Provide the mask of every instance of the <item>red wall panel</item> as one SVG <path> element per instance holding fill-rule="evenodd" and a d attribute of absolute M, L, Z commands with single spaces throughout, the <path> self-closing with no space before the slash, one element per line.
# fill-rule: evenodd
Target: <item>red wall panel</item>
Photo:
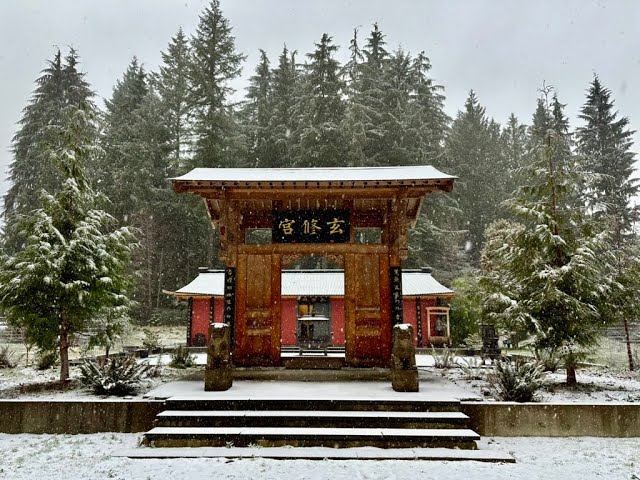
<path fill-rule="evenodd" d="M 418 344 L 417 340 L 418 340 L 417 318 L 416 313 L 416 298 L 403 298 L 403 322 L 412 325 L 413 329 L 413 336 L 414 346 Z"/>
<path fill-rule="evenodd" d="M 343 346 L 345 343 L 345 321 L 344 298 L 331 298 L 332 335 L 332 344 L 335 346 Z"/>
<path fill-rule="evenodd" d="M 293 346 L 297 344 L 296 330 L 297 314 L 297 298 L 282 298 L 281 304 L 282 308 L 281 340 L 281 344 L 285 346 Z"/>
<path fill-rule="evenodd" d="M 208 340 L 208 333 L 210 309 L 210 302 L 208 298 L 194 298 L 192 305 L 191 344 L 193 345 L 197 334 L 202 333 Z"/>

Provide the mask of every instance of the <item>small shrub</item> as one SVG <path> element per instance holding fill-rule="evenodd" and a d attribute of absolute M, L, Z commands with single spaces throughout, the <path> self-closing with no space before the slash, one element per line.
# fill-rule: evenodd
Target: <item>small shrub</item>
<path fill-rule="evenodd" d="M 544 378 L 543 366 L 536 362 L 520 361 L 511 362 L 503 361 L 496 362 L 495 371 L 489 378 L 491 384 L 494 391 L 499 399 L 504 401 L 527 402 L 531 402 L 537 399 L 536 393 L 542 386 Z"/>
<path fill-rule="evenodd" d="M 112 357 L 102 366 L 94 361 L 86 361 L 80 366 L 82 383 L 92 388 L 95 394 L 102 395 L 112 395 L 123 396 L 135 393 L 143 376 L 149 368 L 148 364 L 144 363 L 138 364 L 133 356 L 127 357 Z"/>
<path fill-rule="evenodd" d="M 461 368 L 465 376 L 466 380 L 480 380 L 484 379 L 484 375 L 481 369 L 484 363 L 482 358 L 476 357 L 471 357 L 466 359 L 462 358 L 458 359 L 455 363 Z"/>
<path fill-rule="evenodd" d="M 454 355 L 446 346 L 442 349 L 442 353 L 437 353 L 434 347 L 432 347 L 432 355 L 434 359 L 434 364 L 435 368 L 442 369 L 446 369 L 451 368 L 454 364 Z"/>
<path fill-rule="evenodd" d="M 52 368 L 58 363 L 59 357 L 57 350 L 44 350 L 38 352 L 36 360 L 36 368 L 39 370 L 47 370 Z"/>
<path fill-rule="evenodd" d="M 18 360 L 15 355 L 15 351 L 11 350 L 8 345 L 0 348 L 0 369 L 7 368 L 16 368 Z"/>
<path fill-rule="evenodd" d="M 160 349 L 162 345 L 161 344 L 160 337 L 158 333 L 153 331 L 149 329 L 144 329 L 143 332 L 144 333 L 143 346 L 151 352 Z"/>
<path fill-rule="evenodd" d="M 545 372 L 555 373 L 558 369 L 560 365 L 562 358 L 555 349 L 538 349 L 534 352 L 538 363 L 542 365 Z"/>
<path fill-rule="evenodd" d="M 180 344 L 171 355 L 170 366 L 174 368 L 187 368 L 191 367 L 195 365 L 195 356 L 191 355 L 188 348 Z"/>

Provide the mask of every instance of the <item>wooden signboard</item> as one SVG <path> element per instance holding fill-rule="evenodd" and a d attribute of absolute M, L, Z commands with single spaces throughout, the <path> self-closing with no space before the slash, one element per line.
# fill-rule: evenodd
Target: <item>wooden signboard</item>
<path fill-rule="evenodd" d="M 392 325 L 395 325 L 403 323 L 403 310 L 402 287 L 402 274 L 401 267 L 390 267 L 391 307 L 391 311 Z"/>
<path fill-rule="evenodd" d="M 272 212 L 273 223 L 272 228 L 272 238 L 274 243 L 345 243 L 350 241 L 350 210 L 331 210 L 277 210 Z"/>
<path fill-rule="evenodd" d="M 235 320 L 236 288 L 236 268 L 227 267 L 225 270 L 225 274 L 224 283 L 225 281 L 224 294 L 223 323 L 230 325 L 231 343 L 232 347 L 234 344 L 234 328 Z M 213 299 L 211 303 L 213 304 Z"/>

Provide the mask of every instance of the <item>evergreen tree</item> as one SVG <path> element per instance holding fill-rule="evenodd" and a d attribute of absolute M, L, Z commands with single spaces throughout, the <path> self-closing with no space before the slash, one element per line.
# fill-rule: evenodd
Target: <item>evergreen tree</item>
<path fill-rule="evenodd" d="M 192 113 L 189 100 L 190 85 L 188 75 L 190 52 L 188 41 L 181 27 L 169 44 L 166 52 L 161 53 L 163 62 L 154 78 L 153 85 L 162 102 L 163 122 L 166 128 L 172 152 L 172 168 L 175 174 L 184 172 L 187 161 L 191 156 L 193 136 Z"/>
<path fill-rule="evenodd" d="M 141 159 L 147 153 L 140 137 L 142 132 L 138 127 L 139 117 L 149 93 L 147 74 L 134 56 L 122 78 L 114 87 L 111 99 L 105 101 L 106 105 L 102 143 L 105 153 L 98 171 L 100 189 L 113 201 L 111 211 L 120 221 L 127 220 L 129 215 L 139 209 L 140 189 L 147 188 L 140 167 L 145 162 Z M 162 126 L 163 121 L 159 119 Z"/>
<path fill-rule="evenodd" d="M 99 152 L 94 143 L 96 126 L 91 106 L 84 102 L 80 108 L 71 106 L 65 107 L 61 124 L 55 128 L 58 140 L 49 151 L 53 163 L 59 167 L 62 184 L 56 192 L 44 194 L 42 208 L 32 211 L 20 221 L 19 230 L 25 239 L 24 248 L 13 255 L 4 255 L 0 262 L 0 303 L 12 323 L 24 329 L 28 338 L 42 349 L 59 348 L 61 364 L 60 381 L 69 379 L 69 363 L 68 350 L 72 336 L 83 329 L 94 316 L 107 314 L 120 315 L 129 305 L 126 293 L 128 281 L 125 272 L 134 239 L 127 227 L 111 231 L 115 219 L 97 208 L 100 196 L 93 191 L 85 174 L 86 166 L 92 163 Z"/>
<path fill-rule="evenodd" d="M 521 223 L 504 222 L 492 225 L 483 254 L 484 284 L 489 293 L 485 307 L 496 318 L 506 320 L 507 324 L 520 324 L 520 328 L 535 335 L 535 347 L 562 353 L 567 369 L 567 384 L 576 383 L 575 371 L 580 350 L 594 346 L 601 330 L 608 320 L 609 296 L 619 288 L 612 278 L 612 257 L 607 246 L 607 233 L 601 233 L 589 217 L 585 207 L 576 205 L 575 199 L 586 180 L 582 173 L 563 160 L 561 152 L 567 150 L 567 136 L 558 132 L 564 129 L 556 124 L 556 128 L 549 128 L 537 151 L 529 170 L 528 182 L 508 204 Z M 543 103 L 547 110 L 547 118 L 564 118 L 559 102 L 554 101 L 553 107 Z"/>
<path fill-rule="evenodd" d="M 344 114 L 344 102 L 342 97 L 344 85 L 340 77 L 340 66 L 334 55 L 338 48 L 333 44 L 330 36 L 324 33 L 314 52 L 307 54 L 309 62 L 305 67 L 305 78 L 302 87 L 304 94 L 296 104 L 295 108 L 299 124 L 296 132 L 295 157 L 296 166 L 305 166 L 328 167 L 343 165 L 346 149 L 346 141 L 340 127 Z"/>
<path fill-rule="evenodd" d="M 611 98 L 611 92 L 601 84 L 599 78 L 595 76 L 589 88 L 586 101 L 579 116 L 586 124 L 577 130 L 577 150 L 582 157 L 588 171 L 597 175 L 598 177 L 590 196 L 590 203 L 595 210 L 610 214 L 619 220 L 620 230 L 623 234 L 628 232 L 635 217 L 635 210 L 630 207 L 631 198 L 638 194 L 639 187 L 637 179 L 632 178 L 634 167 L 634 154 L 631 150 L 633 130 L 629 130 L 629 119 L 625 117 L 618 118 L 618 112 L 614 110 L 614 102 Z"/>
<path fill-rule="evenodd" d="M 516 116 L 512 112 L 501 134 L 501 141 L 502 155 L 505 165 L 502 178 L 503 184 L 502 190 L 510 197 L 519 186 L 523 185 L 526 180 L 526 176 L 524 170 L 527 160 L 527 151 L 528 137 L 526 125 L 520 123 Z"/>
<path fill-rule="evenodd" d="M 278 162 L 271 131 L 269 126 L 272 115 L 271 73 L 269 60 L 265 51 L 260 49 L 260 60 L 256 68 L 255 73 L 250 79 L 243 111 L 246 128 L 248 129 L 248 141 L 249 167 L 274 167 Z"/>
<path fill-rule="evenodd" d="M 473 266 L 478 264 L 484 239 L 484 229 L 497 217 L 500 204 L 505 198 L 498 189 L 499 177 L 503 175 L 498 124 L 487 118 L 484 108 L 479 103 L 475 93 L 471 91 L 465 105 L 465 110 L 457 114 L 446 141 L 447 173 L 459 176 L 453 196 L 457 201 L 462 213 L 461 220 L 461 228 L 468 231 L 465 241 L 465 249 Z"/>
<path fill-rule="evenodd" d="M 435 83 L 430 76 L 431 64 L 429 58 L 421 51 L 412 63 L 411 94 L 412 110 L 409 122 L 416 125 L 412 128 L 417 134 L 417 163 L 439 166 L 443 163 L 444 147 L 444 139 L 451 119 L 444 113 L 444 87 Z"/>
<path fill-rule="evenodd" d="M 279 58 L 277 67 L 272 74 L 272 83 L 270 103 L 271 107 L 271 115 L 268 122 L 271 139 L 274 151 L 272 163 L 272 167 L 283 167 L 292 166 L 293 162 L 291 155 L 292 133 L 296 127 L 295 115 L 296 95 L 299 85 L 295 59 L 296 52 L 289 52 L 285 45 Z"/>
<path fill-rule="evenodd" d="M 200 167 L 212 167 L 231 166 L 235 159 L 233 149 L 238 136 L 234 117 L 230 109 L 229 98 L 234 92 L 229 82 L 241 74 L 241 64 L 246 56 L 235 52 L 235 39 L 232 34 L 232 28 L 220 9 L 220 0 L 212 0 L 201 16 L 197 30 L 191 41 L 191 59 L 188 71 L 191 86 L 190 103 L 193 109 L 196 139 L 193 164 Z"/>
<path fill-rule="evenodd" d="M 617 307 L 613 313 L 622 320 L 627 343 L 627 350 L 630 370 L 634 370 L 634 361 L 630 345 L 629 318 L 636 318 L 638 305 L 637 292 L 639 288 L 637 248 L 631 244 L 633 223 L 637 220 L 637 208 L 631 205 L 631 201 L 638 193 L 640 187 L 637 179 L 631 177 L 634 171 L 634 154 L 631 150 L 633 131 L 629 130 L 629 121 L 627 117 L 618 118 L 618 112 L 614 111 L 614 102 L 611 98 L 611 92 L 601 84 L 599 78 L 595 76 L 588 90 L 585 104 L 581 110 L 580 117 L 586 124 L 577 131 L 577 149 L 586 169 L 595 176 L 595 183 L 588 193 L 588 201 L 597 218 L 605 217 L 613 233 L 611 247 L 616 259 L 616 280 L 624 287 L 617 300 Z"/>
<path fill-rule="evenodd" d="M 60 140 L 56 132 L 63 120 L 62 113 L 67 106 L 87 102 L 93 109 L 93 93 L 84 78 L 85 74 L 78 71 L 78 56 L 76 50 L 70 49 L 68 54 L 63 58 L 59 49 L 36 81 L 36 87 L 19 123 L 19 129 L 12 141 L 13 160 L 9 168 L 9 179 L 11 184 L 4 199 L 4 209 L 3 214 L 6 224 L 5 247 L 12 251 L 19 250 L 20 244 L 15 228 L 21 216 L 41 206 L 40 191 L 45 190 L 52 191 L 59 188 L 61 180 L 58 171 L 51 163 L 48 149 Z"/>

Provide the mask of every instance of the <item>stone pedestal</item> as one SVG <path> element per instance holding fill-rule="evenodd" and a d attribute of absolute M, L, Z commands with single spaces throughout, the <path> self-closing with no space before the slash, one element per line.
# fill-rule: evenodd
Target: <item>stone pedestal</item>
<path fill-rule="evenodd" d="M 395 391 L 402 392 L 415 392 L 419 391 L 418 371 L 415 358 L 415 348 L 413 342 L 413 327 L 409 324 L 402 324 L 393 326 L 392 362 L 391 367 L 392 386 Z"/>
<path fill-rule="evenodd" d="M 232 363 L 231 361 L 230 326 L 222 323 L 215 323 L 209 326 L 209 340 L 207 348 L 207 363 L 205 373 L 205 391 L 222 391 L 230 389 L 232 385 L 233 377 Z"/>

